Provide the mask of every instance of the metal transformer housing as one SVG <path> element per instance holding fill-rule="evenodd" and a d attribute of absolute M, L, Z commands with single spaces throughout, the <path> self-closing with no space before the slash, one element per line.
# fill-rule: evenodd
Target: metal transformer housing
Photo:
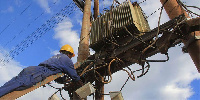
<path fill-rule="evenodd" d="M 98 50 L 106 43 L 102 42 L 109 39 L 113 36 L 116 37 L 121 37 L 124 35 L 130 34 L 125 29 L 125 28 L 128 29 L 129 32 L 134 35 L 135 34 L 140 36 L 144 34 L 145 32 L 149 32 L 150 30 L 149 24 L 148 23 L 141 8 L 137 2 L 133 3 L 133 5 L 130 1 L 126 1 L 107 12 L 92 22 L 90 38 L 90 48 L 91 48 L 96 51 L 100 51 Z"/>

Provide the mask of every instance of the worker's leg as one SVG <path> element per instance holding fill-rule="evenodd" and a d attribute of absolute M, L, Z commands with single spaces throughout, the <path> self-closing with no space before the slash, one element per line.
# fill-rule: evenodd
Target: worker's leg
<path fill-rule="evenodd" d="M 24 72 L 20 74 L 21 78 L 20 79 L 21 83 L 22 81 L 23 83 L 24 84 L 16 89 L 18 91 L 23 90 L 29 88 L 37 83 L 42 81 L 43 80 L 47 77 L 51 75 L 59 73 L 60 71 L 57 70 L 53 71 L 52 71 L 45 67 L 41 66 L 31 66 L 24 70 Z"/>
<path fill-rule="evenodd" d="M 0 86 L 0 97 L 6 94 L 11 92 L 18 87 L 22 86 L 21 85 L 16 79 L 18 77 L 15 77 L 13 78 L 2 86 L 1 88 Z"/>
<path fill-rule="evenodd" d="M 54 71 L 52 71 L 47 68 L 46 68 L 42 66 L 31 66 L 29 67 L 28 67 L 22 70 L 18 75 L 19 76 L 17 76 L 13 78 L 2 86 L 1 88 L 0 86 L 0 97 L 15 90 L 17 91 L 22 90 L 29 88 L 37 83 L 41 81 L 47 77 L 54 74 L 61 72 L 56 70 Z"/>

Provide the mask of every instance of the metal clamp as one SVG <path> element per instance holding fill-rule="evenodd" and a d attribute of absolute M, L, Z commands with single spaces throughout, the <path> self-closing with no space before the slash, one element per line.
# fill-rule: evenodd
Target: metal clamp
<path fill-rule="evenodd" d="M 190 45 L 192 43 L 197 40 L 200 40 L 200 36 L 196 36 L 194 33 L 194 37 L 192 37 L 190 38 L 182 49 L 182 50 L 184 53 L 188 53 L 187 49 Z"/>

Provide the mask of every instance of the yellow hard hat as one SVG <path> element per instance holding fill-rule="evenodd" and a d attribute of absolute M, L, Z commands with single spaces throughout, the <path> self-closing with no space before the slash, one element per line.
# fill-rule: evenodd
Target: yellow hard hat
<path fill-rule="evenodd" d="M 60 51 L 63 50 L 68 51 L 73 54 L 72 58 L 73 57 L 75 56 L 74 51 L 72 47 L 70 45 L 66 44 L 67 45 L 62 46 L 60 50 Z"/>

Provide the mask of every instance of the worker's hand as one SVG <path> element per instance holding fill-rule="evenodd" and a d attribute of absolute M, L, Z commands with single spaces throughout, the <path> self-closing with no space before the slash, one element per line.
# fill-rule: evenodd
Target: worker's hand
<path fill-rule="evenodd" d="M 77 85 L 79 88 L 83 86 L 83 83 L 80 79 L 77 83 Z"/>
<path fill-rule="evenodd" d="M 63 76 L 65 77 L 60 77 L 54 80 L 56 82 L 60 84 L 63 84 L 68 83 L 72 80 L 70 78 Z"/>
<path fill-rule="evenodd" d="M 83 83 L 80 79 L 79 81 L 68 83 L 70 84 L 65 84 L 65 88 L 63 88 L 67 91 L 75 91 L 79 88 L 83 86 Z"/>
<path fill-rule="evenodd" d="M 80 80 L 76 82 L 72 82 L 74 83 L 74 89 L 76 90 L 81 87 L 83 86 L 83 82 Z"/>

